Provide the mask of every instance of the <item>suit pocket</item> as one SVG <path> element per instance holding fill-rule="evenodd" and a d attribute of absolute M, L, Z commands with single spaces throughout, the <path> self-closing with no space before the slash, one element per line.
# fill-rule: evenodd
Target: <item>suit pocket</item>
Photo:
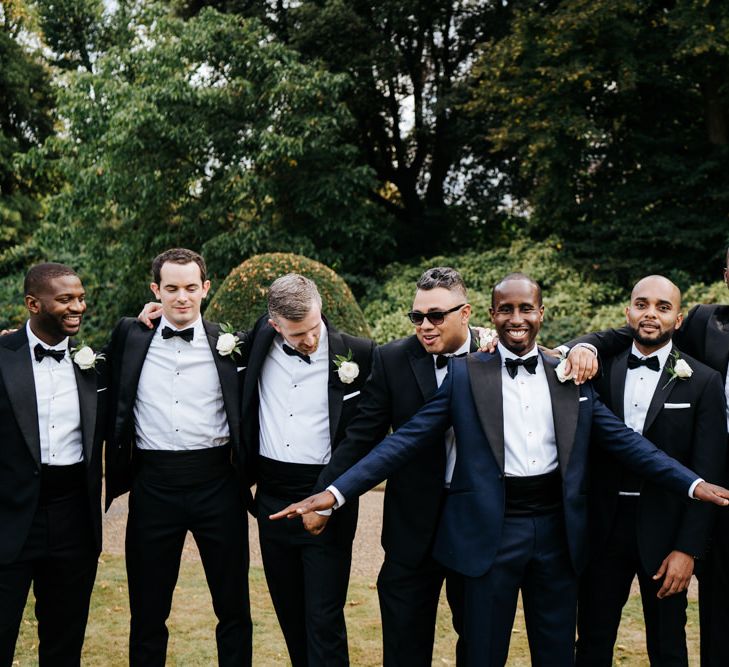
<path fill-rule="evenodd" d="M 247 367 L 245 366 L 243 367 L 236 367 L 236 371 L 239 373 L 246 369 Z"/>
<path fill-rule="evenodd" d="M 102 387 L 104 388 L 97 389 L 97 393 L 100 393 L 105 391 L 109 388 L 107 387 Z"/>
<path fill-rule="evenodd" d="M 588 397 L 584 396 L 579 398 L 579 402 L 583 402 L 588 400 Z"/>
<path fill-rule="evenodd" d="M 688 409 L 691 407 L 691 403 L 664 403 L 664 409 L 670 410 L 673 409 Z"/>
<path fill-rule="evenodd" d="M 354 392 L 344 395 L 342 399 L 344 401 L 346 401 L 359 395 L 362 392 L 359 390 Z"/>

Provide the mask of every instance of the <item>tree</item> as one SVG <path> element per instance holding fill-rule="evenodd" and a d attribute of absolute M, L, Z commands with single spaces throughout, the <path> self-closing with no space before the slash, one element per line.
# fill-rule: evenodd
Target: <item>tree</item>
<path fill-rule="evenodd" d="M 718 1 L 634 2 L 627 0 L 574 0 L 570 2 L 524 2 L 516 13 L 510 34 L 485 44 L 478 62 L 479 85 L 469 106 L 475 118 L 500 119 L 483 133 L 485 144 L 502 153 L 514 197 L 529 214 L 528 233 L 539 239 L 556 232 L 581 264 L 609 274 L 619 274 L 626 285 L 639 275 L 652 271 L 709 279 L 726 245 L 729 226 L 729 150 L 726 139 L 729 98 L 726 74 L 729 69 L 729 5 Z"/>
<path fill-rule="evenodd" d="M 222 278 L 245 257 L 261 251 L 284 248 L 313 256 L 341 270 L 367 269 L 389 253 L 388 227 L 380 225 L 368 196 L 375 184 L 368 167 L 355 164 L 356 149 L 342 139 L 353 120 L 340 100 L 346 80 L 301 63 L 294 52 L 277 43 L 258 22 L 207 10 L 187 22 L 168 15 L 158 7 L 139 5 L 133 14 L 132 42 L 114 46 L 97 56 L 91 72 L 82 70 L 68 75 L 69 85 L 62 91 L 60 111 L 67 123 L 66 135 L 47 147 L 62 154 L 60 166 L 70 185 L 50 202 L 49 218 L 54 222 L 53 247 L 74 254 L 94 292 L 95 327 L 109 328 L 118 315 L 136 311 L 146 297 L 147 265 L 156 253 L 170 246 L 186 246 L 204 251 L 214 277 Z"/>

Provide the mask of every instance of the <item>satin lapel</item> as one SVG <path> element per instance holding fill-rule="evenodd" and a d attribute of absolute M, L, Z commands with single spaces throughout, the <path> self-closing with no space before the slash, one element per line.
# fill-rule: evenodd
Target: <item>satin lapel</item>
<path fill-rule="evenodd" d="M 478 416 L 487 439 L 500 470 L 504 472 L 504 426 L 501 363 L 501 358 L 499 354 L 495 354 L 489 358 L 470 356 L 466 357 L 471 389 Z"/>
<path fill-rule="evenodd" d="M 238 382 L 236 362 L 232 355 L 224 356 L 217 351 L 216 347 L 220 332 L 220 326 L 203 319 L 203 324 L 219 377 L 225 409 L 231 433 L 231 439 L 236 443 L 240 442 L 240 393 L 238 387 Z"/>
<path fill-rule="evenodd" d="M 93 451 L 94 436 L 96 427 L 97 403 L 97 371 L 93 369 L 81 370 L 77 364 L 72 362 L 79 400 L 84 457 L 86 465 L 90 465 Z M 75 347 L 75 342 L 70 340 L 69 347 Z"/>
<path fill-rule="evenodd" d="M 11 405 L 18 425 L 33 458 L 40 470 L 41 462 L 37 404 L 32 364 L 26 331 L 24 327 L 16 333 L 8 336 L 17 336 L 17 347 L 6 346 L 2 351 L 2 362 L 0 368 Z"/>
<path fill-rule="evenodd" d="M 574 443 L 579 413 L 579 387 L 569 380 L 561 384 L 558 379 L 555 370 L 559 362 L 540 353 L 544 365 L 551 398 L 552 410 L 559 461 L 561 471 L 564 477 L 568 466 Z"/>
<path fill-rule="evenodd" d="M 342 410 L 343 398 L 348 388 L 339 378 L 335 361 L 336 355 L 347 356 L 348 352 L 340 333 L 328 325 L 329 363 L 330 363 L 328 385 L 328 398 L 330 433 L 330 437 L 333 445 Z"/>
<path fill-rule="evenodd" d="M 131 323 L 128 333 L 124 342 L 122 362 L 118 391 L 119 395 L 118 399 L 120 410 L 118 417 L 123 422 L 118 422 L 117 426 L 131 418 L 140 376 L 147 352 L 159 325 L 159 318 L 154 323 L 154 328 L 150 329 L 136 322 Z"/>
<path fill-rule="evenodd" d="M 478 338 L 476 334 L 473 330 L 470 330 L 470 344 L 469 353 L 473 353 L 478 351 Z"/>
<path fill-rule="evenodd" d="M 434 395 L 438 387 L 435 374 L 435 369 L 433 356 L 425 351 L 417 341 L 418 349 L 410 351 L 409 358 L 409 362 L 423 398 L 426 401 Z"/>
<path fill-rule="evenodd" d="M 664 404 L 670 395 L 677 383 L 686 381 L 687 380 L 672 379 L 668 371 L 669 366 L 675 362 L 670 355 L 661 373 L 657 386 L 650 403 L 646 416 L 642 432 L 647 433 L 653 423 L 663 407 Z M 672 346 L 671 355 L 677 349 Z"/>
<path fill-rule="evenodd" d="M 717 310 L 709 319 L 706 329 L 705 348 L 706 359 L 703 361 L 714 368 L 721 369 L 726 378 L 727 367 L 729 363 L 729 322 L 719 316 L 726 314 Z M 729 310 L 729 306 L 719 307 L 723 309 Z M 729 311 L 725 317 L 729 320 Z"/>
<path fill-rule="evenodd" d="M 627 361 L 630 350 L 630 348 L 615 357 L 611 365 L 610 374 L 611 407 L 613 412 L 622 420 L 624 420 L 624 399 L 625 385 L 627 370 Z"/>
<path fill-rule="evenodd" d="M 244 390 L 244 403 L 243 412 L 250 420 L 250 414 L 248 411 L 258 394 L 258 383 L 263 365 L 276 334 L 275 330 L 270 325 L 266 324 L 254 332 L 252 345 L 246 371 Z"/>

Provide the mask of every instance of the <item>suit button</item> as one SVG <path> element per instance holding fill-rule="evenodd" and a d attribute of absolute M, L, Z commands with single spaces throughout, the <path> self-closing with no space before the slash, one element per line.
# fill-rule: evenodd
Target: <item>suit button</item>
<path fill-rule="evenodd" d="M 33 474 L 35 475 L 33 476 L 38 476 L 39 474 L 40 473 L 36 470 L 34 470 Z"/>

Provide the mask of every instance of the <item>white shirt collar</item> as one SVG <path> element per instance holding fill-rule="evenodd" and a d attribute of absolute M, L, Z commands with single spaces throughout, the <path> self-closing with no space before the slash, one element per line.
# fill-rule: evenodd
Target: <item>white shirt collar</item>
<path fill-rule="evenodd" d="M 39 339 L 32 331 L 30 324 L 30 319 L 26 323 L 26 331 L 30 349 L 32 350 L 38 344 L 47 349 L 62 350 L 67 350 L 69 346 L 69 337 L 66 337 L 56 345 L 51 346 Z"/>
<path fill-rule="evenodd" d="M 538 356 L 538 347 L 535 342 L 533 349 L 528 352 L 524 355 L 520 357 L 506 348 L 501 342 L 497 342 L 497 348 L 501 356 L 501 365 L 504 366 L 505 359 L 527 359 L 534 356 Z"/>
<path fill-rule="evenodd" d="M 648 355 L 645 355 L 639 351 L 634 342 L 632 343 L 631 353 L 641 359 L 654 357 L 658 357 L 661 370 L 665 366 L 672 348 L 672 342 L 670 339 L 665 345 Z"/>

